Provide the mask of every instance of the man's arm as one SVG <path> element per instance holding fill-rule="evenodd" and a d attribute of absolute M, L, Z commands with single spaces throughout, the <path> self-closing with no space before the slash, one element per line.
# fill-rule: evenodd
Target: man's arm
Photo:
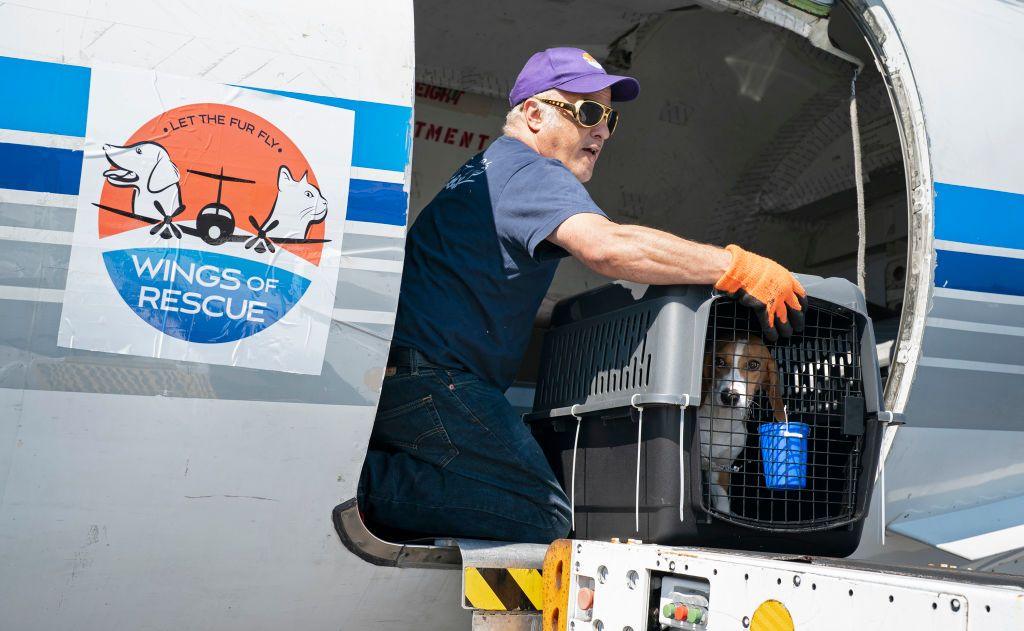
<path fill-rule="evenodd" d="M 734 256 L 725 249 L 686 240 L 666 232 L 641 226 L 617 224 L 600 215 L 589 213 L 581 213 L 568 218 L 547 239 L 560 246 L 595 272 L 611 278 L 656 285 L 681 284 L 714 284 L 724 275 Z"/>
<path fill-rule="evenodd" d="M 565 220 L 547 239 L 560 246 L 593 270 L 608 277 L 649 284 L 711 284 L 756 311 L 767 340 L 774 342 L 780 334 L 785 337 L 803 329 L 806 294 L 802 286 L 790 272 L 776 262 L 731 245 L 724 249 L 689 241 L 665 232 L 640 226 L 617 224 L 603 216 L 591 213 L 579 213 Z"/>

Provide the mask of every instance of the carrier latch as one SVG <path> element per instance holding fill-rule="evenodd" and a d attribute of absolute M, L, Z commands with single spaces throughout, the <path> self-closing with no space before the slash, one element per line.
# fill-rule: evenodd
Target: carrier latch
<path fill-rule="evenodd" d="M 900 426 L 906 424 L 906 418 L 904 414 L 890 411 L 879 411 L 868 415 L 867 417 L 889 426 Z"/>

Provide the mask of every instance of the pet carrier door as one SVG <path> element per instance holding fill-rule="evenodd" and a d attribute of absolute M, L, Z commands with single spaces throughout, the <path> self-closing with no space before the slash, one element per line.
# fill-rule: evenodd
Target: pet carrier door
<path fill-rule="evenodd" d="M 576 536 L 586 538 L 631 537 L 659 543 L 727 547 L 802 553 L 845 555 L 856 549 L 879 452 L 880 424 L 869 415 L 878 412 L 880 384 L 875 356 L 860 351 L 875 347 L 862 296 L 846 280 L 799 277 L 810 295 L 805 331 L 779 343 L 765 344 L 753 312 L 731 300 L 714 296 L 707 287 L 650 287 L 639 297 L 619 285 L 611 285 L 564 300 L 555 308 L 551 329 L 545 337 L 534 409 L 527 419 L 565 489 L 576 501 Z"/>

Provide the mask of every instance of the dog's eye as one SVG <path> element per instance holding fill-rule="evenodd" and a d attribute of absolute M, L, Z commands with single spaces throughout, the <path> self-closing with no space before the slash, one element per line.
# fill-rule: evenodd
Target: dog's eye
<path fill-rule="evenodd" d="M 717 357 L 715 360 L 715 365 L 718 367 L 722 367 L 726 366 L 726 361 L 721 357 Z"/>
<path fill-rule="evenodd" d="M 137 154 L 141 155 L 142 153 L 142 149 L 140 148 L 136 148 L 135 151 Z"/>
<path fill-rule="evenodd" d="M 308 191 L 306 191 L 305 194 L 305 196 L 309 198 L 313 198 L 313 196 L 312 192 Z"/>
<path fill-rule="evenodd" d="M 747 369 L 750 370 L 756 370 L 760 368 L 760 362 L 756 360 L 750 360 L 747 365 Z"/>

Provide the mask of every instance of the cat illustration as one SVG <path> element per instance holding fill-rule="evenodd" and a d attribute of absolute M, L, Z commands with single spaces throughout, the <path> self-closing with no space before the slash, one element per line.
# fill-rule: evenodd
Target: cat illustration
<path fill-rule="evenodd" d="M 327 201 L 322 195 L 319 189 L 308 181 L 308 173 L 304 173 L 300 179 L 296 180 L 286 165 L 282 165 L 279 170 L 278 187 L 278 194 L 271 211 L 260 228 L 273 239 L 305 239 L 310 226 L 325 221 L 328 210 Z"/>

